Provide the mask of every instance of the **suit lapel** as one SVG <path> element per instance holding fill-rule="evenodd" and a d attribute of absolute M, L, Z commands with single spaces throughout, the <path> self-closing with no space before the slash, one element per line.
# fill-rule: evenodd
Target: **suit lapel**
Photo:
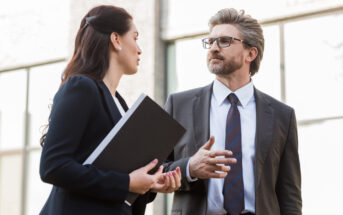
<path fill-rule="evenodd" d="M 101 80 L 98 85 L 101 91 L 103 96 L 103 100 L 105 104 L 105 106 L 110 116 L 114 126 L 120 119 L 122 117 L 118 109 L 110 92 L 106 85 Z M 124 109 L 127 108 L 126 104 L 125 103 Z M 118 93 L 116 94 L 120 96 Z M 121 96 L 120 98 L 120 99 L 122 100 Z M 123 102 L 121 101 L 120 101 L 121 103 Z"/>
<path fill-rule="evenodd" d="M 255 189 L 259 185 L 261 173 L 263 168 L 263 165 L 268 154 L 270 146 L 272 142 L 273 126 L 273 109 L 270 104 L 267 97 L 261 92 L 255 88 L 254 90 L 256 105 L 256 132 L 255 143 L 256 143 L 255 147 L 256 151 L 255 164 Z"/>
<path fill-rule="evenodd" d="M 196 151 L 209 139 L 210 133 L 209 117 L 210 113 L 210 108 L 212 89 L 213 83 L 201 89 L 199 93 L 196 97 L 193 104 L 193 109 L 194 133 L 196 142 L 195 147 L 195 151 Z"/>
<path fill-rule="evenodd" d="M 207 142 L 210 136 L 210 112 L 211 98 L 213 86 L 213 82 L 211 84 L 201 89 L 200 91 L 195 98 L 193 105 L 193 111 L 194 133 L 195 137 L 194 137 L 196 142 L 194 146 L 194 150 L 195 152 L 206 142 Z M 205 182 L 204 183 L 206 192 L 208 191 L 208 179 L 203 181 Z"/>

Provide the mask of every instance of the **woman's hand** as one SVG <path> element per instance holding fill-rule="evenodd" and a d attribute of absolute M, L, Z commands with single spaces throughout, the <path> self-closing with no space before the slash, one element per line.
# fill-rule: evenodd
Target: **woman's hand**
<path fill-rule="evenodd" d="M 137 193 L 140 194 L 144 194 L 152 188 L 158 181 L 161 177 L 163 177 L 162 171 L 164 166 L 160 166 L 158 170 L 155 174 L 151 175 L 147 173 L 154 168 L 157 164 L 158 162 L 157 158 L 151 162 L 145 166 L 139 169 L 135 170 L 129 174 L 130 179 L 129 190 L 131 192 Z"/>
<path fill-rule="evenodd" d="M 179 167 L 177 167 L 176 170 L 165 173 L 159 178 L 157 182 L 151 189 L 152 192 L 169 193 L 171 193 L 180 188 L 181 184 L 181 172 Z"/>

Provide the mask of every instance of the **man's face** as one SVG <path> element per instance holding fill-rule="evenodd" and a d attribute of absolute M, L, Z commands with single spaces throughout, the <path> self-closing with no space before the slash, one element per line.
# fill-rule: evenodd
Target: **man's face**
<path fill-rule="evenodd" d="M 232 40 L 230 47 L 220 48 L 218 47 L 217 40 L 212 46 L 209 50 L 207 56 L 207 66 L 211 72 L 217 75 L 227 75 L 233 73 L 243 67 L 244 60 L 244 52 L 245 50 L 242 42 L 234 40 Z M 210 33 L 209 38 L 213 38 L 217 37 L 226 36 L 234 37 L 239 39 L 243 39 L 239 33 L 239 30 L 234 25 L 228 24 L 221 24 L 213 27 L 212 31 Z"/>

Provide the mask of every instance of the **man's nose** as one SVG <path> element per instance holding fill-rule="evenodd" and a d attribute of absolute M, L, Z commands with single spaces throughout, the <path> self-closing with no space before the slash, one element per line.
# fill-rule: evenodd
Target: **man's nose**
<path fill-rule="evenodd" d="M 219 51 L 220 49 L 218 45 L 218 40 L 215 40 L 212 45 L 209 51 L 214 52 L 215 51 Z"/>

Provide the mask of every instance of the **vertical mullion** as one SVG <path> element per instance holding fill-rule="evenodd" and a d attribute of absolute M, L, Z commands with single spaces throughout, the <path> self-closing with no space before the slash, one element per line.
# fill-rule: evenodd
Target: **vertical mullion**
<path fill-rule="evenodd" d="M 30 72 L 30 68 L 29 66 L 26 70 L 26 76 L 27 74 L 26 83 L 26 99 L 25 108 L 24 133 L 23 159 L 22 160 L 23 164 L 22 165 L 22 179 L 21 206 L 21 214 L 24 215 L 26 214 L 26 198 L 27 194 L 28 168 L 28 157 L 29 137 L 29 121 L 30 123 L 28 106 L 29 104 L 29 92 Z"/>
<path fill-rule="evenodd" d="M 284 31 L 284 24 L 282 21 L 279 25 L 280 46 L 280 77 L 281 95 L 281 101 L 285 103 L 287 102 L 286 97 L 286 92 L 285 67 L 285 50 Z"/>

